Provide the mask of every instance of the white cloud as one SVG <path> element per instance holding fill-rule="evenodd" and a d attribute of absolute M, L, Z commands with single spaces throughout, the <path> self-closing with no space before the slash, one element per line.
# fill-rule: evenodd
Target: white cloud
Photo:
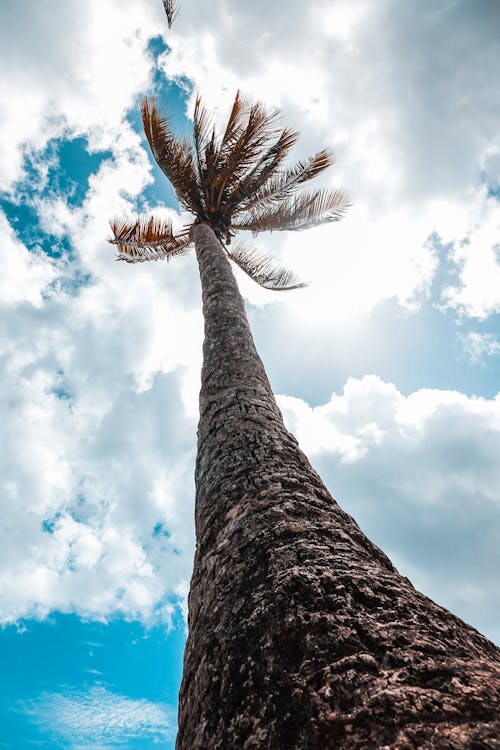
<path fill-rule="evenodd" d="M 7 505 L 0 546 L 0 622 L 9 622 L 26 616 L 42 617 L 54 609 L 103 619 L 117 612 L 142 619 L 160 617 L 170 624 L 176 604 L 184 608 L 185 584 L 190 574 L 193 541 L 192 514 L 195 422 L 191 391 L 199 372 L 202 331 L 194 258 L 145 267 L 115 263 L 113 249 L 106 243 L 107 219 L 117 204 L 125 211 L 150 177 L 135 135 L 125 135 L 123 154 L 104 164 L 92 178 L 85 202 L 78 208 L 70 208 L 59 199 L 39 202 L 40 215 L 53 232 L 67 233 L 78 256 L 72 264 L 30 254 L 4 222 L 8 294 L 2 299 L 1 358 L 4 377 L 0 388 L 2 444 L 6 446 L 1 457 L 1 491 Z M 75 272 L 91 278 L 88 284 L 74 287 Z M 118 196 L 122 185 L 128 186 L 129 199 Z M 189 415 L 184 411 L 183 400 L 189 399 Z"/>
<path fill-rule="evenodd" d="M 396 298 L 401 306 L 414 311 L 427 296 L 437 265 L 437 258 L 428 234 L 429 224 L 422 220 L 417 222 L 404 210 L 392 210 L 378 218 L 372 217 L 360 206 L 352 209 L 350 214 L 335 227 L 327 226 L 309 231 L 307 235 L 291 234 L 285 239 L 285 259 L 302 277 L 311 280 L 310 286 L 294 299 L 289 300 L 290 307 L 305 321 L 319 320 L 336 322 L 369 313 L 383 299 Z M 412 231 L 411 236 L 405 237 L 410 226 Z"/>
<path fill-rule="evenodd" d="M 341 395 L 334 393 L 327 404 L 311 408 L 300 399 L 279 395 L 279 403 L 289 425 L 308 455 L 330 453 L 339 464 L 360 461 L 369 455 L 387 458 L 386 451 L 391 447 L 406 454 L 410 465 L 394 466 L 394 480 L 398 477 L 410 486 L 412 479 L 427 503 L 449 502 L 448 492 L 455 486 L 475 493 L 493 503 L 500 504 L 498 485 L 500 474 L 495 457 L 500 449 L 500 394 L 494 399 L 467 396 L 460 392 L 425 389 L 403 396 L 392 383 L 386 383 L 373 374 L 359 379 L 349 378 Z M 421 472 L 424 466 L 427 474 Z"/>
<path fill-rule="evenodd" d="M 113 693 L 104 687 L 99 686 L 84 690 L 42 694 L 40 698 L 21 704 L 20 709 L 58 741 L 70 742 L 71 748 L 84 747 L 111 747 L 135 738 L 147 739 L 154 743 L 171 739 L 175 734 L 175 719 L 173 709 L 168 706 L 143 699 L 133 699 Z"/>
<path fill-rule="evenodd" d="M 476 205 L 470 228 L 460 239 L 454 242 L 452 256 L 460 271 L 458 285 L 449 287 L 443 292 L 447 306 L 457 308 L 463 314 L 480 319 L 486 319 L 491 313 L 500 312 L 500 200 L 482 195 Z"/>
<path fill-rule="evenodd" d="M 185 589 L 190 572 L 193 541 L 192 521 L 194 420 L 184 415 L 183 398 L 189 398 L 193 364 L 198 365 L 202 334 L 194 262 L 144 268 L 115 263 L 113 249 L 105 243 L 111 216 L 134 213 L 134 201 L 151 179 L 149 158 L 125 116 L 151 81 L 152 59 L 146 51 L 147 41 L 166 27 L 161 3 L 106 2 L 66 3 L 64 9 L 7 2 L 0 11 L 10 22 L 0 24 L 3 65 L 0 143 L 3 189 L 15 189 L 14 181 L 23 176 L 23 154 L 33 157 L 42 186 L 51 158 L 40 155 L 49 138 L 85 136 L 90 149 L 108 149 L 113 154 L 91 178 L 83 205 L 71 208 L 63 194 L 33 201 L 43 230 L 70 239 L 75 256 L 71 263 L 28 252 L 1 215 L 2 276 L 0 350 L 4 377 L 0 389 L 2 446 L 1 491 L 7 507 L 0 546 L 0 623 L 27 617 L 44 617 L 53 609 L 101 619 L 117 613 L 144 619 L 160 616 L 169 625 L 177 605 L 184 607 Z"/>
<path fill-rule="evenodd" d="M 25 302 L 37 307 L 41 306 L 44 294 L 50 284 L 56 278 L 56 273 L 53 263 L 42 253 L 29 252 L 16 238 L 12 229 L 4 214 L 0 210 L 0 262 L 2 270 L 0 278 L 0 297 L 2 304 L 9 307 Z"/>
<path fill-rule="evenodd" d="M 118 3 L 111 0 L 91 0 L 83 4 L 71 0 L 62 6 L 54 1 L 42 5 L 23 0 L 6 0 L 0 10 L 0 42 L 3 74 L 0 89 L 0 158 L 2 169 L 0 188 L 6 190 L 22 175 L 22 158 L 25 153 L 43 149 L 49 139 L 67 134 L 88 136 L 91 148 L 109 148 L 121 126 L 124 116 L 137 97 L 150 83 L 151 60 L 146 51 L 147 39 L 163 31 L 161 11 L 153 2 L 139 5 L 128 0 Z"/>
<path fill-rule="evenodd" d="M 349 379 L 341 397 L 334 394 L 327 405 L 311 408 L 300 399 L 279 395 L 279 403 L 291 430 L 297 437 L 306 453 L 311 454 L 326 451 L 336 454 L 340 461 L 354 461 L 363 457 L 370 448 L 381 443 L 394 418 L 393 414 L 399 405 L 401 397 L 394 385 L 383 383 L 377 376 L 366 376 L 361 380 Z"/>

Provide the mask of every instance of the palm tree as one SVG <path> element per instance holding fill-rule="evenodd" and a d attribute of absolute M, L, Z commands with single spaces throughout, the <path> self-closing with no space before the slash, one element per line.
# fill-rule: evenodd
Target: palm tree
<path fill-rule="evenodd" d="M 469 626 L 416 591 L 408 580 L 398 573 L 384 553 L 365 537 L 354 520 L 337 505 L 285 426 L 254 344 L 243 304 L 228 258 L 265 287 L 278 290 L 294 288 L 302 283 L 291 273 L 245 245 L 231 249 L 230 241 L 237 231 L 296 230 L 339 219 L 346 207 L 345 194 L 328 188 L 302 192 L 301 187 L 332 164 L 332 156 L 325 150 L 291 168 L 282 165 L 298 135 L 289 129 L 276 130 L 276 114 L 236 96 L 224 135 L 218 137 L 199 98 L 195 105 L 193 145 L 177 139 L 153 100 L 143 101 L 142 110 L 145 132 L 156 161 L 170 181 L 182 207 L 195 216 L 189 228 L 176 235 L 167 220 L 113 221 L 114 243 L 121 259 L 131 263 L 183 255 L 194 242 L 201 278 L 205 332 L 196 469 L 196 551 L 189 600 L 189 628 L 180 698 L 177 750 L 312 750 L 381 748 L 497 748 L 500 660 L 495 646 Z"/>

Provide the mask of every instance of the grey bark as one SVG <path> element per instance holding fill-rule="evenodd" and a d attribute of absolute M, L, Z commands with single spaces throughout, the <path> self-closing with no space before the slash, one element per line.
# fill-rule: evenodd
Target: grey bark
<path fill-rule="evenodd" d="M 415 590 L 407 578 L 400 575 L 383 552 L 365 537 L 354 520 L 337 505 L 285 426 L 253 342 L 242 300 L 226 256 L 211 229 L 203 224 L 192 229 L 201 276 L 205 332 L 196 471 L 196 552 L 189 599 L 189 628 L 180 698 L 177 750 L 331 750 L 451 748 L 500 748 L 500 659 L 497 647 L 468 625 Z"/>

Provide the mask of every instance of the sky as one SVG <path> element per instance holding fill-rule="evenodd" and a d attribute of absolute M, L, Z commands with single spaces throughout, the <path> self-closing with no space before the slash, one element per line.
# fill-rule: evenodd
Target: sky
<path fill-rule="evenodd" d="M 294 154 L 297 160 L 328 146 L 336 153 L 336 163 L 320 184 L 346 188 L 354 204 L 341 222 L 299 233 L 261 235 L 255 241 L 310 282 L 307 288 L 281 295 L 260 289 L 236 269 L 255 339 L 286 421 L 333 495 L 417 588 L 499 643 L 500 497 L 500 105 L 500 9 L 496 0 L 310 0 L 253 0 L 185 0 L 170 31 L 160 0 L 42 0 L 0 0 L 0 310 L 0 499 L 0 681 L 1 749 L 136 750 L 152 746 L 173 750 L 193 548 L 194 462 L 203 325 L 196 262 L 193 254 L 168 263 L 118 264 L 109 239 L 109 218 L 154 213 L 185 224 L 170 187 L 151 158 L 140 126 L 140 98 L 155 93 L 179 134 L 188 135 L 197 91 L 221 126 L 237 89 L 283 111 L 283 122 L 302 133 Z"/>

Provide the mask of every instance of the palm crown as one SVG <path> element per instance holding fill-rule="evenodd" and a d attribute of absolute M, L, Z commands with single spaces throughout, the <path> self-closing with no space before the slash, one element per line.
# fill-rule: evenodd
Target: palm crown
<path fill-rule="evenodd" d="M 192 143 L 175 137 L 168 119 L 159 113 L 155 98 L 143 99 L 141 110 L 145 133 L 155 160 L 169 180 L 182 207 L 194 215 L 193 224 L 204 222 L 212 228 L 230 258 L 260 285 L 277 290 L 296 288 L 303 285 L 292 272 L 278 265 L 264 253 L 241 243 L 229 250 L 232 236 L 239 230 L 253 232 L 305 229 L 319 224 L 340 220 L 348 205 L 344 191 L 325 188 L 301 192 L 302 186 L 333 164 L 333 155 L 326 149 L 292 167 L 284 168 L 282 164 L 299 136 L 295 130 L 276 128 L 280 110 L 268 111 L 260 104 L 247 101 L 237 92 L 223 136 L 217 135 L 207 111 L 198 96 L 194 110 Z M 111 224 L 119 259 L 132 263 L 169 258 L 187 252 L 192 245 L 188 229 L 175 234 L 170 220 L 151 217 L 134 220 L 114 219 Z"/>

